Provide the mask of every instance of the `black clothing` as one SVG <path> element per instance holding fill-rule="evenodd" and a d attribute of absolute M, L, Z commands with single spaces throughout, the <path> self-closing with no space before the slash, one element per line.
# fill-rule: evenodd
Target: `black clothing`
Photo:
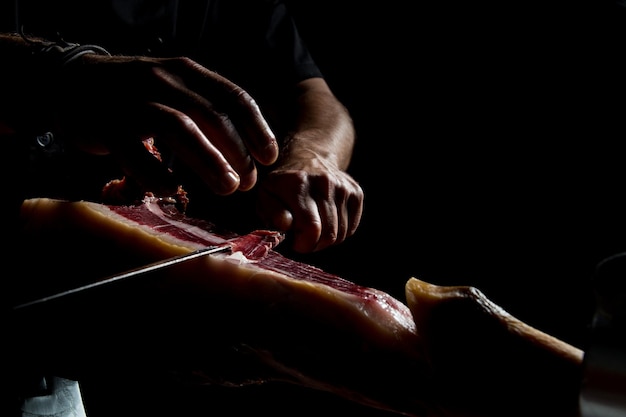
<path fill-rule="evenodd" d="M 25 33 L 52 39 L 59 35 L 68 42 L 101 45 L 114 54 L 161 56 L 188 56 L 237 83 L 249 92 L 259 101 L 276 96 L 278 91 L 287 91 L 294 83 L 307 78 L 322 76 L 299 34 L 284 4 L 280 2 L 261 0 L 206 0 L 202 1 L 170 0 L 147 1 L 143 0 L 96 0 L 87 2 L 76 0 L 20 0 L 15 26 L 22 26 Z"/>

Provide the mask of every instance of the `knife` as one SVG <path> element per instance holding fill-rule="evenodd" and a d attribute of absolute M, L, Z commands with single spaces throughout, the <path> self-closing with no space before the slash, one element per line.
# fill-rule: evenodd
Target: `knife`
<path fill-rule="evenodd" d="M 120 281 L 140 276 L 153 271 L 162 269 L 203 256 L 217 253 L 228 252 L 233 248 L 228 244 L 225 245 L 211 246 L 203 248 L 181 255 L 154 262 L 147 265 L 136 268 L 81 286 L 73 288 L 51 295 L 14 306 L 12 310 L 19 310 L 28 307 L 71 295 L 76 293 L 111 284 Z"/>

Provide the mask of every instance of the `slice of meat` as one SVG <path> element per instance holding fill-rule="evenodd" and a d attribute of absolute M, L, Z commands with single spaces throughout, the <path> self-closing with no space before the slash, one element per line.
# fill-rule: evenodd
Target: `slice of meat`
<path fill-rule="evenodd" d="M 288 259 L 273 249 L 283 237 L 273 231 L 258 231 L 239 237 L 205 221 L 189 218 L 164 201 L 148 197 L 138 206 L 110 206 L 85 201 L 73 202 L 45 199 L 26 200 L 21 208 L 25 234 L 40 241 L 43 236 L 65 236 L 64 242 L 81 242 L 75 249 L 98 242 L 98 258 L 114 262 L 108 251 L 115 247 L 118 253 L 130 253 L 138 264 L 178 255 L 209 245 L 233 244 L 233 253 L 207 256 L 165 270 L 127 298 L 120 291 L 79 297 L 66 311 L 78 311 L 91 319 L 93 335 L 84 330 L 80 346 L 106 359 L 128 357 L 133 364 L 142 361 L 190 377 L 198 383 L 237 386 L 275 381 L 326 391 L 358 403 L 407 416 L 576 416 L 578 378 L 582 352 L 513 318 L 472 287 L 439 287 L 411 278 L 406 287 L 408 305 L 375 288 L 364 287 L 312 266 Z M 76 360 L 76 352 L 64 356 L 63 364 Z M 126 342 L 122 351 L 115 342 L 122 337 Z M 58 330 L 51 337 L 68 337 Z M 62 351 L 50 357 L 57 362 Z"/>

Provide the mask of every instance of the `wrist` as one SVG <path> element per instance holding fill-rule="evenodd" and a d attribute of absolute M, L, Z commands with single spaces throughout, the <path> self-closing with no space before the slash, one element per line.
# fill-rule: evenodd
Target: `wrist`
<path fill-rule="evenodd" d="M 36 136 L 55 130 L 55 113 L 62 101 L 67 99 L 67 86 L 71 80 L 67 71 L 86 55 L 111 55 L 103 48 L 96 45 L 83 45 L 65 42 L 64 40 L 52 41 L 37 38 L 31 39 L 20 33 L 16 42 L 19 48 L 14 57 L 15 62 L 13 78 L 14 83 L 12 111 L 14 124 L 14 128 L 23 136 Z"/>

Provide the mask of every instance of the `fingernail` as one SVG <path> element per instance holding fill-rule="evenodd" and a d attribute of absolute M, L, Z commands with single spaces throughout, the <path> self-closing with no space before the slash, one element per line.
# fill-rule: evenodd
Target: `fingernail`
<path fill-rule="evenodd" d="M 227 171 L 220 185 L 221 185 L 221 191 L 224 193 L 231 193 L 238 188 L 240 183 L 240 179 L 238 174 L 232 171 Z"/>
<path fill-rule="evenodd" d="M 276 140 L 274 140 L 267 145 L 265 149 L 271 156 L 271 160 L 268 161 L 269 164 L 274 163 L 279 154 L 279 148 L 278 144 Z"/>

